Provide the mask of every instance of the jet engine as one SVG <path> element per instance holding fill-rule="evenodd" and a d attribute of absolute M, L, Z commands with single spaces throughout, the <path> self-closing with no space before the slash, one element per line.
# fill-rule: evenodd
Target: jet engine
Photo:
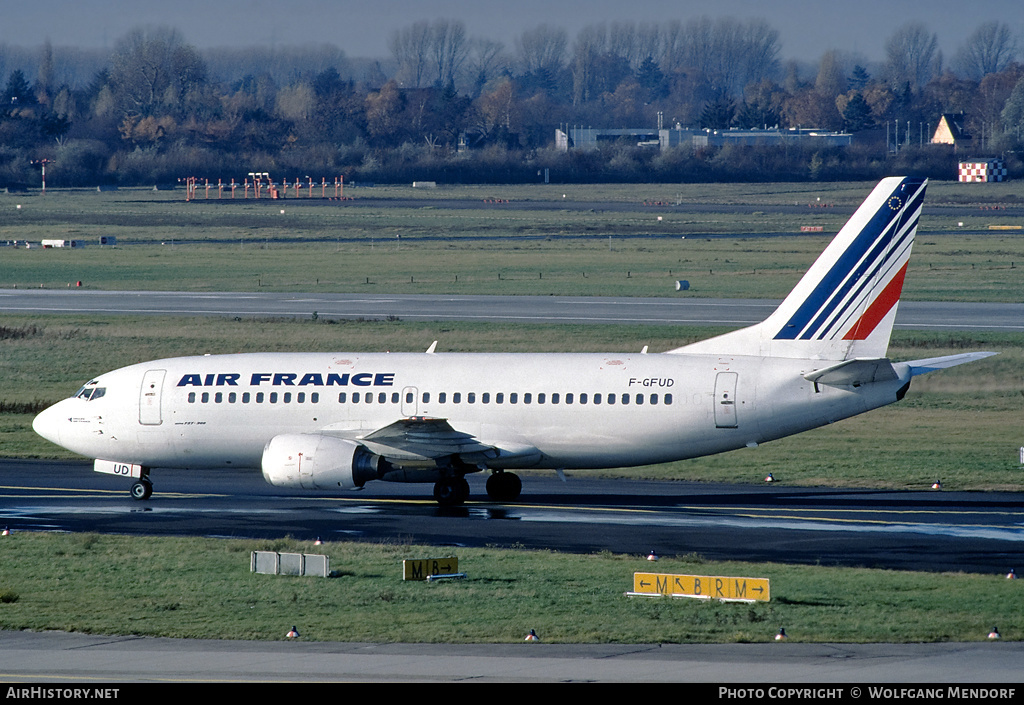
<path fill-rule="evenodd" d="M 265 447 L 262 458 L 262 472 L 266 481 L 275 486 L 309 489 L 350 489 L 364 486 L 365 482 L 378 478 L 388 465 L 382 458 L 353 441 L 317 434 L 283 434 L 274 437 Z"/>

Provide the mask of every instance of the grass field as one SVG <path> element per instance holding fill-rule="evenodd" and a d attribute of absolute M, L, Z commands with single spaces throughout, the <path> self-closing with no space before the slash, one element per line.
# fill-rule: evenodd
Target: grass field
<path fill-rule="evenodd" d="M 713 643 L 768 642 L 783 627 L 793 642 L 926 642 L 983 640 L 995 624 L 1006 641 L 1024 638 L 1024 617 L 1019 609 L 1020 583 L 998 575 L 931 574 L 878 570 L 709 562 L 697 556 L 663 557 L 655 569 L 641 556 L 555 554 L 547 551 L 455 549 L 467 580 L 432 583 L 402 581 L 402 559 L 448 556 L 453 550 L 398 544 L 327 543 L 322 547 L 292 540 L 260 541 L 16 533 L 0 540 L 0 629 L 53 629 L 104 634 L 139 634 L 170 637 L 281 640 L 293 624 L 307 641 L 478 643 L 519 643 L 532 628 L 548 643 Z M 680 599 L 627 597 L 634 571 L 769 578 L 772 602 L 754 604 L 710 602 Z M 258 575 L 248 572 L 252 549 L 328 554 L 335 577 L 329 579 Z"/>
<path fill-rule="evenodd" d="M 873 184 L 667 185 L 571 187 L 454 187 L 428 191 L 391 187 L 355 190 L 357 197 L 381 201 L 372 208 L 316 199 L 184 201 L 182 193 L 127 190 L 115 192 L 51 191 L 46 197 L 14 195 L 0 200 L 0 240 L 82 239 L 91 245 L 81 250 L 1 249 L 0 287 L 66 287 L 81 281 L 85 288 L 116 289 L 449 293 L 671 296 L 677 279 L 690 281 L 689 297 L 781 298 L 845 220 L 845 214 L 865 196 Z M 987 231 L 989 224 L 1021 224 L 999 210 L 981 210 L 1000 200 L 1015 205 L 1014 187 L 1002 183 L 980 192 L 936 183 L 930 194 L 945 205 L 923 219 L 904 294 L 909 300 L 1020 301 L 1024 237 L 1015 231 Z M 526 204 L 557 199 L 564 192 L 566 208 L 507 209 L 484 201 L 499 197 Z M 673 204 L 621 212 L 601 205 L 647 201 Z M 722 212 L 689 213 L 687 204 L 724 203 Z M 765 210 L 746 213 L 728 212 L 731 203 L 764 205 Z M 478 202 L 480 207 L 444 208 L 441 198 Z M 407 207 L 399 198 L 438 200 L 438 206 Z M 815 204 L 794 216 L 771 208 Z M 95 246 L 101 236 L 116 236 L 117 248 Z M 802 225 L 822 226 L 823 235 L 798 234 Z M 949 205 L 970 195 L 975 201 Z M 772 234 L 777 237 L 743 237 L 750 234 Z"/>

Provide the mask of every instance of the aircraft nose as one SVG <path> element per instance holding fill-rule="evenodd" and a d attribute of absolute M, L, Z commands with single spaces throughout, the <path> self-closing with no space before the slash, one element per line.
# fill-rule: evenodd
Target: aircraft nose
<path fill-rule="evenodd" d="M 59 409 L 59 403 L 49 407 L 41 412 L 33 419 L 32 426 L 34 431 L 40 436 L 60 446 L 60 430 L 65 419 L 62 409 Z"/>

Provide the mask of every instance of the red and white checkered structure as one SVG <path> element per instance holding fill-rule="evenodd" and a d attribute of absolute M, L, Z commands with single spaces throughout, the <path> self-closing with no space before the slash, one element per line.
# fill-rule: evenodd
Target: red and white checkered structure
<path fill-rule="evenodd" d="M 964 161 L 959 163 L 959 182 L 1000 182 L 1006 180 L 1007 170 L 1002 159 L 991 159 L 987 160 Z"/>

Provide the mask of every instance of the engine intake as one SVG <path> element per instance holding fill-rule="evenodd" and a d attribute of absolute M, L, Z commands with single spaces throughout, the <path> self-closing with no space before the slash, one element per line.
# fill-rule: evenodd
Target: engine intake
<path fill-rule="evenodd" d="M 275 486 L 309 489 L 349 489 L 361 487 L 369 480 L 377 479 L 387 464 L 380 456 L 372 453 L 356 442 L 317 434 L 283 434 L 274 437 L 265 447 L 262 458 L 262 473 L 268 483 Z"/>

